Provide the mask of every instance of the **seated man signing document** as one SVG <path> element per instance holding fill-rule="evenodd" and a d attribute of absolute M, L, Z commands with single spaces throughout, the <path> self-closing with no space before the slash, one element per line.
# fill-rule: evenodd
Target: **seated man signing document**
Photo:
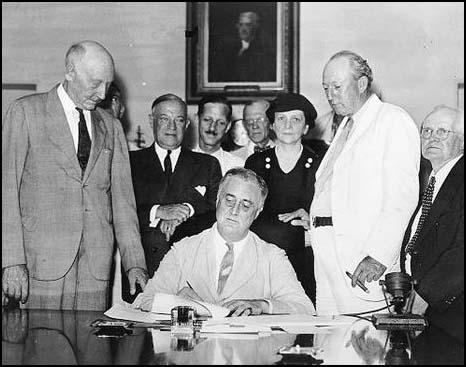
<path fill-rule="evenodd" d="M 164 258 L 152 279 L 148 282 L 144 292 L 137 297 L 133 304 L 134 307 L 151 310 L 155 293 L 161 292 L 221 305 L 230 309 L 231 316 L 243 316 L 270 313 L 315 314 L 315 308 L 305 293 L 284 251 L 273 244 L 267 243 L 248 229 L 262 210 L 268 191 L 265 181 L 251 170 L 235 167 L 227 172 L 220 183 L 216 204 L 216 223 L 210 228 L 197 235 L 183 239 L 174 245 Z"/>

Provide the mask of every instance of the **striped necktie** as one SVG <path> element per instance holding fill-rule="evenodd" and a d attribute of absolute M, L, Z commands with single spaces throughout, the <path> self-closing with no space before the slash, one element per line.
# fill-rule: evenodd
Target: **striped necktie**
<path fill-rule="evenodd" d="M 409 242 L 406 247 L 406 253 L 411 253 L 416 242 L 419 237 L 423 225 L 427 218 L 432 205 L 433 194 L 435 185 L 435 176 L 432 176 L 426 189 L 424 192 L 422 199 L 422 208 L 421 214 L 415 233 Z"/>
<path fill-rule="evenodd" d="M 218 294 L 221 294 L 232 269 L 234 260 L 234 244 L 232 243 L 228 243 L 227 241 L 226 245 L 228 246 L 228 250 L 225 254 L 222 260 L 220 267 L 218 281 Z"/>

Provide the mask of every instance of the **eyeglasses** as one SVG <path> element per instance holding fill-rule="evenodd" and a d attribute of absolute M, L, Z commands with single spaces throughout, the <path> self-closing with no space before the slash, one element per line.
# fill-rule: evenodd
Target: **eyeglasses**
<path fill-rule="evenodd" d="M 249 126 L 253 126 L 255 124 L 264 124 L 266 122 L 266 118 L 262 117 L 260 117 L 256 119 L 249 119 L 245 120 L 245 123 Z"/>
<path fill-rule="evenodd" d="M 432 134 L 439 140 L 446 140 L 449 135 L 449 133 L 455 133 L 454 131 L 441 128 L 434 130 L 431 128 L 422 128 L 421 132 L 421 136 L 423 139 L 427 139 L 431 138 Z"/>
<path fill-rule="evenodd" d="M 226 194 L 223 198 L 223 199 L 228 207 L 232 208 L 236 206 L 237 200 L 233 195 Z M 254 208 L 254 204 L 251 202 L 247 200 L 241 200 L 240 204 L 240 208 L 243 212 L 247 212 L 252 209 Z"/>

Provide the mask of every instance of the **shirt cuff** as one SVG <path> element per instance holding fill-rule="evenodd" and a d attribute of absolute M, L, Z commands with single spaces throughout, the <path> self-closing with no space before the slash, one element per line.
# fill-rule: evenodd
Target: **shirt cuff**
<path fill-rule="evenodd" d="M 272 301 L 267 299 L 263 299 L 263 301 L 267 302 L 269 307 L 268 308 L 268 312 L 266 313 L 270 314 L 273 314 L 273 306 Z"/>
<path fill-rule="evenodd" d="M 156 218 L 156 216 L 157 210 L 160 205 L 154 205 L 151 209 L 149 215 L 149 223 L 150 221 L 149 227 L 156 228 L 160 220 L 160 218 Z"/>
<path fill-rule="evenodd" d="M 189 216 L 190 217 L 192 217 L 194 214 L 194 209 L 192 205 L 188 203 L 183 203 L 183 204 L 188 206 L 190 211 Z"/>

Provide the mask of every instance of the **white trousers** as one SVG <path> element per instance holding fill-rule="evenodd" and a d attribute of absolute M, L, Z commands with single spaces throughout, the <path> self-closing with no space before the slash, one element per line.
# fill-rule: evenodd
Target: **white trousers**
<path fill-rule="evenodd" d="M 353 273 L 354 269 L 343 269 L 338 258 L 333 226 L 324 226 L 316 228 L 311 226 L 310 234 L 314 255 L 314 265 L 316 284 L 316 311 L 318 315 L 334 315 L 346 313 L 357 313 L 377 309 L 387 305 L 382 297 L 375 301 L 367 300 L 360 296 L 364 292 L 357 287 L 352 289 L 351 284 L 351 280 L 346 276 L 345 271 Z"/>

